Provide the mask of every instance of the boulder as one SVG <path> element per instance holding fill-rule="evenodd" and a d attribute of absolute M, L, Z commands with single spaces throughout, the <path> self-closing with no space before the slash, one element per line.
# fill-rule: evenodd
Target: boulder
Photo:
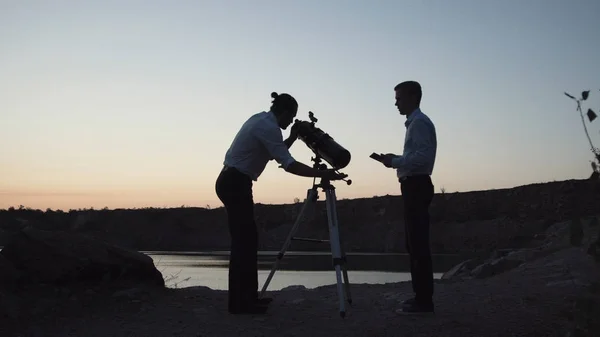
<path fill-rule="evenodd" d="M 559 250 L 574 246 L 588 245 L 588 253 L 600 261 L 600 233 L 595 233 L 598 226 L 596 217 L 592 217 L 589 221 L 583 221 L 579 218 L 575 218 L 571 221 L 567 221 L 548 226 L 544 233 L 540 233 L 535 247 L 514 250 L 506 249 L 500 249 L 493 252 L 489 258 L 483 261 L 476 259 L 465 261 L 455 266 L 443 275 L 442 279 L 447 280 L 475 278 L 486 278 L 503 273 L 507 271 L 518 267 L 523 263 L 547 256 Z"/>
<path fill-rule="evenodd" d="M 487 263 L 481 264 L 471 271 L 470 276 L 479 279 L 486 278 L 503 273 L 507 271 L 515 268 L 521 265 L 524 261 L 517 259 L 513 259 L 507 256 L 508 257 L 502 257 Z"/>
<path fill-rule="evenodd" d="M 531 249 L 509 250 L 503 249 L 494 251 L 488 259 L 475 258 L 464 261 L 458 264 L 442 275 L 441 280 L 454 280 L 478 278 L 478 279 L 485 278 L 500 274 L 515 268 L 527 261 L 550 254 L 556 250 L 545 248 L 544 246 Z"/>
<path fill-rule="evenodd" d="M 458 264 L 443 274 L 441 277 L 442 280 L 449 280 L 453 279 L 462 278 L 469 275 L 471 270 L 478 265 L 478 259 L 469 259 Z"/>
<path fill-rule="evenodd" d="M 0 259 L 8 262 L 19 274 L 19 284 L 23 285 L 39 283 L 61 285 L 110 282 L 114 285 L 121 283 L 165 287 L 163 275 L 156 268 L 152 259 L 143 253 L 126 249 L 82 234 L 71 233 L 63 231 L 50 231 L 40 230 L 30 227 L 26 227 L 15 235 L 12 241 L 7 244 L 0 253 Z"/>

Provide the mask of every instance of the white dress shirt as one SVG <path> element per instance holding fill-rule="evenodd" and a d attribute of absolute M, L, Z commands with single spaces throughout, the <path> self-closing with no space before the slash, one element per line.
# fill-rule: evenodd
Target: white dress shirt
<path fill-rule="evenodd" d="M 392 159 L 392 167 L 397 170 L 397 175 L 399 179 L 415 175 L 431 175 L 434 167 L 437 147 L 436 131 L 434 125 L 427 115 L 426 115 L 418 108 L 412 113 L 411 113 L 405 122 L 406 131 L 404 145 L 403 154 Z"/>
<path fill-rule="evenodd" d="M 285 169 L 296 160 L 291 155 L 288 148 L 284 142 L 281 129 L 277 123 L 276 117 L 271 111 L 267 112 L 263 111 L 252 116 L 243 124 L 233 141 L 225 156 L 224 165 L 235 168 L 247 175 L 256 181 L 263 172 L 269 160 L 274 159 Z"/>

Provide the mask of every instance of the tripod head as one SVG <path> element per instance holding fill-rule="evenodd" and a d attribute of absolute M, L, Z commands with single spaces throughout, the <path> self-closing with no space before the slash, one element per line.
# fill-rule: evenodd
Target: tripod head
<path fill-rule="evenodd" d="M 327 165 L 324 163 L 322 163 L 322 159 L 320 155 L 316 154 L 314 158 L 313 156 L 310 160 L 314 162 L 313 167 L 314 169 L 321 170 L 327 170 Z M 325 186 L 329 186 L 331 185 L 329 180 L 327 179 L 321 178 L 321 184 L 319 185 Z M 347 183 L 347 185 L 351 185 L 352 181 L 353 180 L 347 179 L 341 179 Z M 316 177 L 313 181 L 313 185 L 315 185 L 315 183 Z M 338 171 L 337 169 L 336 172 Z"/>

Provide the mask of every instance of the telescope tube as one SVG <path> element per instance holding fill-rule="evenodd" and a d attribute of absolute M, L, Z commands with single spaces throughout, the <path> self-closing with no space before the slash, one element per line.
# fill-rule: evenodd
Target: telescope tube
<path fill-rule="evenodd" d="M 351 155 L 349 151 L 336 142 L 331 136 L 319 128 L 315 127 L 312 123 L 304 121 L 296 120 L 295 123 L 298 130 L 298 138 L 302 140 L 315 154 L 319 156 L 337 170 L 344 168 L 348 165 L 351 159 Z"/>

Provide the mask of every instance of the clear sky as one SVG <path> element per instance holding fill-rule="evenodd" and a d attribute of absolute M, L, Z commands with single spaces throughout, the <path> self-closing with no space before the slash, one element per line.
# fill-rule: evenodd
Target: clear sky
<path fill-rule="evenodd" d="M 423 87 L 422 109 L 437 127 L 438 155 L 433 178 L 437 193 L 443 186 L 447 192 L 500 188 L 545 181 L 588 178 L 592 155 L 573 101 L 564 96 L 564 90 L 577 95 L 583 90 L 592 89 L 589 108 L 600 109 L 600 1 L 539 0 L 375 1 L 342 0 L 268 1 L 264 0 L 178 1 L 105 0 L 101 1 L 0 0 L 0 208 L 22 205 L 38 208 L 207 206 L 221 206 L 213 189 L 225 153 L 241 124 L 251 115 L 269 108 L 271 91 L 291 93 L 299 102 L 298 118 L 307 119 L 311 110 L 320 121 L 316 124 L 352 153 L 352 161 L 345 171 L 354 184 L 337 183 L 338 199 L 401 193 L 394 172 L 367 157 L 372 151 L 402 153 L 405 118 L 395 110 L 393 86 L 404 80 L 418 80 Z M 272 160 L 254 186 L 255 203 L 290 203 L 297 197 L 303 199 L 313 180 L 287 174 Z M 290 151 L 297 160 L 310 164 L 311 151 L 299 140 Z M 600 146 L 600 119 L 589 126 L 595 145 Z"/>

